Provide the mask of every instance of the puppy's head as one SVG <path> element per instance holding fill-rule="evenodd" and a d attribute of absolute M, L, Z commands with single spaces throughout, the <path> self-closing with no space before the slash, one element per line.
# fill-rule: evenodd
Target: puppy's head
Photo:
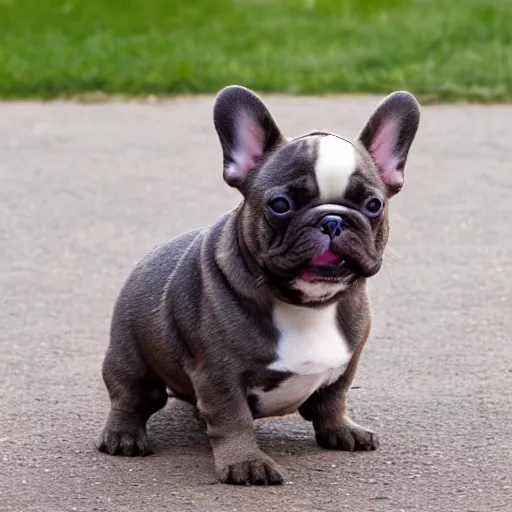
<path fill-rule="evenodd" d="M 413 96 L 405 92 L 396 92 L 385 99 L 372 115 L 357 139 L 353 142 L 329 133 L 317 131 L 292 139 L 286 139 L 281 133 L 267 108 L 257 96 L 243 87 L 232 86 L 220 91 L 214 106 L 214 122 L 222 145 L 224 161 L 224 180 L 243 194 L 244 200 L 241 211 L 241 234 L 244 243 L 279 298 L 297 304 L 314 306 L 336 300 L 358 280 L 372 276 L 379 271 L 388 237 L 388 200 L 402 189 L 406 159 L 419 124 L 419 106 Z"/>

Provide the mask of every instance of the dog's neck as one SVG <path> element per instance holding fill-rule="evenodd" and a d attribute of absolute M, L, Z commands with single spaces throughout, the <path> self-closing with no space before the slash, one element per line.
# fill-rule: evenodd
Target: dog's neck
<path fill-rule="evenodd" d="M 265 273 L 247 246 L 244 240 L 240 219 L 242 212 L 242 204 L 229 213 L 222 228 L 215 256 L 217 264 L 227 280 L 231 284 L 231 288 L 244 297 L 258 304 L 268 306 L 271 302 L 270 292 L 266 284 Z"/>
<path fill-rule="evenodd" d="M 233 230 L 235 242 L 238 247 L 240 256 L 244 263 L 246 271 L 254 280 L 254 286 L 258 288 L 266 284 L 266 280 L 265 271 L 249 248 L 244 238 L 242 217 L 243 213 L 242 205 L 240 205 L 233 213 L 234 230 Z"/>

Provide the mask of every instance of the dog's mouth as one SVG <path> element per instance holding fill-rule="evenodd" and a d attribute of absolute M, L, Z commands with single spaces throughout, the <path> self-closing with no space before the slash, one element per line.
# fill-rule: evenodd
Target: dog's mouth
<path fill-rule="evenodd" d="M 361 277 L 370 277 L 378 271 L 380 264 L 378 259 L 364 258 L 361 250 L 351 250 L 347 247 L 338 248 L 330 246 L 299 265 L 288 268 L 275 265 L 275 261 L 270 260 L 265 263 L 265 272 L 269 279 L 277 283 L 281 282 L 283 284 L 292 282 L 296 280 L 312 283 L 318 283 L 346 285 L 354 282 Z"/>
<path fill-rule="evenodd" d="M 335 254 L 330 248 L 323 253 L 314 257 L 311 261 L 310 265 L 303 269 L 299 276 L 300 279 L 309 282 L 316 282 L 337 283 L 346 279 L 347 277 L 359 274 L 354 261 L 348 258 Z"/>
<path fill-rule="evenodd" d="M 339 264 L 343 260 L 340 256 L 336 254 L 330 249 L 321 254 L 314 257 L 311 262 L 313 266 L 331 266 Z"/>

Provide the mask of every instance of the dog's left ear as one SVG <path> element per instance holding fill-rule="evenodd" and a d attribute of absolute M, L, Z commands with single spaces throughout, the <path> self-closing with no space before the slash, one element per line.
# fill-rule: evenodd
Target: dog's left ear
<path fill-rule="evenodd" d="M 248 175 L 256 166 L 259 161 L 280 142 L 284 139 L 269 111 L 260 99 L 252 91 L 240 86 L 228 86 L 218 94 L 214 107 L 214 124 L 222 146 L 224 161 L 224 179 L 228 185 L 235 187 L 243 191 L 243 186 Z"/>
<path fill-rule="evenodd" d="M 370 154 L 388 191 L 388 198 L 400 191 L 404 183 L 404 173 L 407 157 L 418 128 L 420 116 L 420 110 L 419 105 L 414 96 L 406 92 L 395 92 L 386 98 L 375 111 L 359 136 L 359 140 Z"/>

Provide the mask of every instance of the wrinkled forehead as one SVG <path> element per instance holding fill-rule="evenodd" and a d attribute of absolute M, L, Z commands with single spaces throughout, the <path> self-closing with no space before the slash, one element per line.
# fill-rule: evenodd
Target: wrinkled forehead
<path fill-rule="evenodd" d="M 305 180 L 317 189 L 319 197 L 322 202 L 329 202 L 344 196 L 348 188 L 359 188 L 363 183 L 380 189 L 382 185 L 374 167 L 365 151 L 357 144 L 336 135 L 324 132 L 313 132 L 290 140 L 275 153 L 270 166 L 275 169 L 276 165 L 279 169 L 278 174 L 280 183 L 291 183 L 295 180 L 303 182 Z"/>

